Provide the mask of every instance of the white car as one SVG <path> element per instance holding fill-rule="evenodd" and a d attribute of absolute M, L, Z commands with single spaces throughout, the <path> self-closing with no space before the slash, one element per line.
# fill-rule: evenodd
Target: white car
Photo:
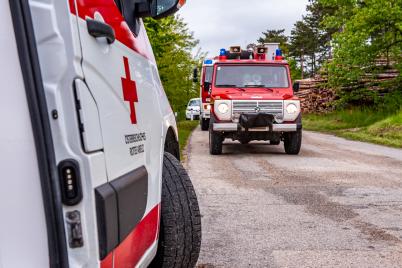
<path fill-rule="evenodd" d="M 195 99 L 191 99 L 188 104 L 186 110 L 186 120 L 199 120 L 200 116 L 201 104 L 200 98 L 193 98 Z"/>
<path fill-rule="evenodd" d="M 143 17 L 159 18 L 174 13 L 184 4 L 186 0 L 0 0 L 0 80 L 4 82 L 0 90 L 0 161 L 2 185 L 0 189 L 0 268 L 91 267 L 113 268 L 132 267 L 194 267 L 197 263 L 201 242 L 201 218 L 196 196 L 190 179 L 178 159 L 180 155 L 175 117 L 161 84 L 155 59 L 142 21 Z"/>

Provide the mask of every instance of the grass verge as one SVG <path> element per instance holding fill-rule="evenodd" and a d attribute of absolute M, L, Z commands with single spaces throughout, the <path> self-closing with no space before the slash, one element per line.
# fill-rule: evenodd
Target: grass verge
<path fill-rule="evenodd" d="M 367 110 L 343 110 L 324 115 L 315 115 L 317 114 L 305 115 L 303 118 L 303 128 L 309 130 L 329 133 L 346 138 L 361 141 L 370 142 L 378 144 L 390 146 L 398 148 L 402 148 L 402 111 L 392 115 L 382 112 Z"/>
<path fill-rule="evenodd" d="M 183 159 L 183 153 L 188 141 L 190 135 L 194 129 L 198 126 L 199 122 L 199 121 L 195 120 L 197 121 L 181 121 L 177 123 L 178 128 L 179 138 L 180 151 L 181 159 Z"/>

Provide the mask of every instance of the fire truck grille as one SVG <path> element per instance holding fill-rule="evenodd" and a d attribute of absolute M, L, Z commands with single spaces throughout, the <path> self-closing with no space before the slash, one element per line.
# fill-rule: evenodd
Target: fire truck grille
<path fill-rule="evenodd" d="M 272 114 L 279 118 L 283 117 L 283 101 L 234 101 L 233 104 L 233 114 L 236 115 L 244 113 L 265 113 Z"/>

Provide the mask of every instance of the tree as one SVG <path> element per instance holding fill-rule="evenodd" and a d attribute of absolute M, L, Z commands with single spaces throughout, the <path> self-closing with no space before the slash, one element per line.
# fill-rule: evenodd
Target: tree
<path fill-rule="evenodd" d="M 348 87 L 359 82 L 368 73 L 374 73 L 379 70 L 376 60 L 380 58 L 386 58 L 389 65 L 392 61 L 395 67 L 402 71 L 401 65 L 402 49 L 402 0 L 319 0 L 320 4 L 327 8 L 332 8 L 336 7 L 334 14 L 325 18 L 324 25 L 328 28 L 337 28 L 341 30 L 333 34 L 334 59 L 328 65 L 331 76 L 330 81 L 332 85 L 340 87 Z M 400 76 L 392 85 L 387 84 L 387 87 L 394 88 L 401 88 Z"/>
<path fill-rule="evenodd" d="M 290 55 L 295 58 L 301 67 L 308 73 L 315 75 L 324 62 L 331 57 L 331 37 L 333 33 L 337 31 L 337 28 L 329 27 L 325 27 L 323 23 L 327 16 L 334 14 L 336 7 L 334 6 L 328 6 L 324 5 L 317 0 L 309 0 L 309 3 L 307 7 L 307 13 L 301 20 L 296 22 L 291 34 L 289 47 Z"/>
<path fill-rule="evenodd" d="M 257 42 L 261 44 L 268 43 L 280 43 L 280 47 L 286 56 L 289 52 L 288 47 L 288 38 L 285 34 L 285 29 L 276 30 L 270 29 L 266 30 L 268 31 L 262 32 L 263 36 L 258 39 Z"/>
<path fill-rule="evenodd" d="M 195 39 L 193 35 L 189 30 L 186 23 L 179 16 L 171 16 L 158 20 L 147 18 L 143 21 L 147 30 L 148 36 L 153 47 L 154 54 L 158 65 L 159 73 L 164 88 L 173 110 L 179 112 L 183 110 L 189 99 L 198 95 L 198 87 L 192 82 L 193 68 L 198 65 L 198 60 L 192 56 L 192 49 L 198 44 L 198 40 Z"/>

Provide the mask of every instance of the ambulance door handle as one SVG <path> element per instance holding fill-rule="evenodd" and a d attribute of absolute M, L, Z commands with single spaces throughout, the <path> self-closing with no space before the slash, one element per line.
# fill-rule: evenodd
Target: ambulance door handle
<path fill-rule="evenodd" d="M 114 43 L 115 39 L 115 33 L 113 28 L 109 25 L 103 22 L 91 19 L 86 19 L 87 26 L 88 32 L 90 35 L 96 38 L 100 38 L 102 37 L 106 38 L 108 43 L 110 44 Z"/>

